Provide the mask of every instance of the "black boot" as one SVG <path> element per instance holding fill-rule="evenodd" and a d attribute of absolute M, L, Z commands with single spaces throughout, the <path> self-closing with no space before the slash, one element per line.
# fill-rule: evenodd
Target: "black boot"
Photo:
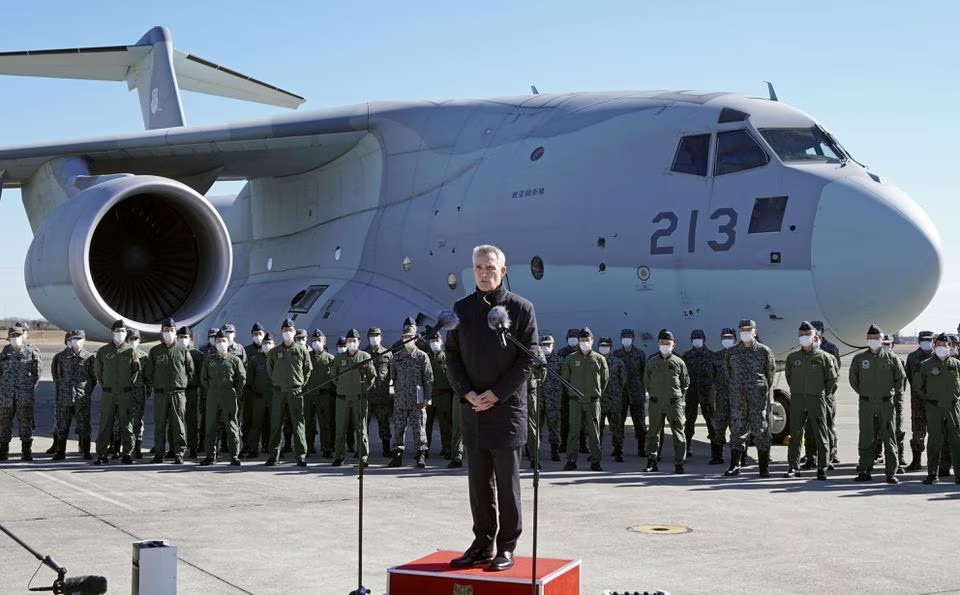
<path fill-rule="evenodd" d="M 769 471 L 770 455 L 770 450 L 758 450 L 759 468 L 759 477 L 764 478 L 769 478 L 771 475 Z"/>
<path fill-rule="evenodd" d="M 730 465 L 728 469 L 723 475 L 730 476 L 736 476 L 740 475 L 741 464 L 743 452 L 742 451 L 731 449 L 731 461 Z"/>
<path fill-rule="evenodd" d="M 52 460 L 60 461 L 61 460 L 65 460 L 66 456 L 66 438 L 60 438 L 54 437 L 54 445 L 56 449 L 53 455 Z"/>
<path fill-rule="evenodd" d="M 21 461 L 33 461 L 32 450 L 32 439 L 22 439 L 22 448 Z"/>
<path fill-rule="evenodd" d="M 393 453 L 392 459 L 387 466 L 393 468 L 402 466 L 402 460 L 403 450 L 397 448 Z"/>
<path fill-rule="evenodd" d="M 142 440 L 139 439 L 135 441 L 135 445 L 133 450 L 132 457 L 134 459 L 142 459 L 143 455 L 142 454 Z"/>
<path fill-rule="evenodd" d="M 122 445 L 121 440 L 115 440 L 112 444 L 112 454 L 111 459 L 118 459 L 121 457 Z"/>
<path fill-rule="evenodd" d="M 906 471 L 916 471 L 921 469 L 921 457 L 923 451 L 913 448 L 912 451 L 912 459 L 910 464 L 906 467 Z"/>
<path fill-rule="evenodd" d="M 724 462 L 722 451 L 723 449 L 723 445 L 718 443 L 711 443 L 711 458 L 708 464 L 712 465 L 723 464 Z"/>
<path fill-rule="evenodd" d="M 748 460 L 747 454 L 747 450 L 745 448 L 740 454 L 740 466 L 743 467 L 747 466 Z"/>
<path fill-rule="evenodd" d="M 53 442 L 52 446 L 45 451 L 46 454 L 54 454 L 58 452 L 59 448 L 58 440 L 56 436 L 53 436 Z"/>
<path fill-rule="evenodd" d="M 416 466 L 419 468 L 425 468 L 426 464 L 425 465 L 426 451 L 419 451 L 416 460 Z"/>
<path fill-rule="evenodd" d="M 614 447 L 612 454 L 614 458 L 615 462 L 624 462 L 622 450 L 622 446 L 618 445 Z"/>
<path fill-rule="evenodd" d="M 0 461 L 8 460 L 9 446 L 9 442 L 2 442 L 0 445 Z"/>
<path fill-rule="evenodd" d="M 393 454 L 390 447 L 390 440 L 382 440 L 382 453 L 384 457 L 389 457 Z"/>
<path fill-rule="evenodd" d="M 659 470 L 657 461 L 653 458 L 650 458 L 646 467 L 643 472 L 658 472 Z"/>
<path fill-rule="evenodd" d="M 90 451 L 91 441 L 89 437 L 81 437 L 79 440 L 79 446 L 81 454 L 84 460 L 91 460 L 92 456 Z"/>
<path fill-rule="evenodd" d="M 551 461 L 560 461 L 560 452 L 558 444 L 551 444 L 550 449 L 550 455 Z"/>

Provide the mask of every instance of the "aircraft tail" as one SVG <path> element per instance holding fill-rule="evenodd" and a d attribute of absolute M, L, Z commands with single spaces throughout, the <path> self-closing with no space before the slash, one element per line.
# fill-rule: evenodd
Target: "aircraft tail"
<path fill-rule="evenodd" d="M 0 74 L 93 80 L 126 81 L 129 90 L 137 89 L 145 128 L 149 130 L 184 126 L 184 117 L 180 89 L 295 109 L 305 101 L 302 97 L 200 58 L 175 49 L 168 28 L 159 26 L 151 29 L 134 45 L 6 52 L 0 52 Z"/>

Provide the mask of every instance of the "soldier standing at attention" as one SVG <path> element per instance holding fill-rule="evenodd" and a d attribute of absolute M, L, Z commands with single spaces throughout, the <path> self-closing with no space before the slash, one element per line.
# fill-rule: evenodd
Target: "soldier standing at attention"
<path fill-rule="evenodd" d="M 545 360 L 541 350 L 539 342 L 535 341 L 529 348 L 537 357 L 533 361 L 533 365 L 527 383 L 527 410 L 528 416 L 527 441 L 525 446 L 526 456 L 529 461 L 532 469 L 534 465 L 534 453 L 539 451 L 541 434 L 539 419 L 543 407 L 541 390 L 547 373 Z M 538 468 L 542 468 L 539 462 L 539 457 L 537 457 Z"/>
<path fill-rule="evenodd" d="M 274 347 L 274 340 L 270 334 L 266 333 L 257 352 L 253 353 L 247 365 L 247 382 L 253 396 L 250 403 L 250 422 L 249 431 L 242 436 L 244 453 L 239 456 L 249 458 L 255 458 L 259 455 L 262 441 L 264 453 L 269 445 L 269 434 L 270 422 L 268 405 L 272 399 L 273 391 L 273 384 L 267 372 L 267 358 L 269 353 Z M 268 438 L 262 439 L 266 432 Z"/>
<path fill-rule="evenodd" d="M 256 396 L 251 387 L 251 381 L 248 373 L 248 386 L 245 387 L 239 414 L 241 438 L 243 442 L 241 450 L 241 457 L 245 456 L 248 442 L 259 442 L 259 437 L 250 437 L 250 427 L 252 423 L 252 410 L 256 405 Z M 244 369 L 248 369 L 254 355 L 261 351 L 261 345 L 266 334 L 264 328 L 258 321 L 251 326 L 251 342 L 243 347 L 246 357 Z"/>
<path fill-rule="evenodd" d="M 39 349 L 27 342 L 28 332 L 24 326 L 15 325 L 8 329 L 8 344 L 0 353 L 0 460 L 7 460 L 14 416 L 18 420 L 21 443 L 21 461 L 32 461 L 32 436 L 35 425 L 34 406 L 34 390 L 39 382 L 41 369 L 41 355 Z"/>
<path fill-rule="evenodd" d="M 127 330 L 122 320 L 116 320 L 111 327 L 112 342 L 101 347 L 97 352 L 94 367 L 96 378 L 102 388 L 101 407 L 99 422 L 99 432 L 96 445 L 97 457 L 95 464 L 100 465 L 107 463 L 108 459 L 107 452 L 112 440 L 112 432 L 115 419 L 119 419 L 122 451 L 124 455 L 123 463 L 132 463 L 131 453 L 134 445 L 132 411 L 133 390 L 141 372 L 141 363 L 137 350 L 126 342 Z"/>
<path fill-rule="evenodd" d="M 731 451 L 731 465 L 725 475 L 739 475 L 742 456 L 746 449 L 747 438 L 752 437 L 758 449 L 759 477 L 769 477 L 770 450 L 772 441 L 768 423 L 768 410 L 776 367 L 772 350 L 758 341 L 756 335 L 756 322 L 745 319 L 739 322 L 740 343 L 726 351 L 726 369 L 730 379 L 732 408 L 731 413 L 732 438 Z"/>
<path fill-rule="evenodd" d="M 402 463 L 402 457 L 405 447 L 405 432 L 407 427 L 411 428 L 417 448 L 416 465 L 421 468 L 425 467 L 425 459 L 427 448 L 427 440 L 425 432 L 426 408 L 433 390 L 433 374 L 428 355 L 416 347 L 417 329 L 415 325 L 408 325 L 403 328 L 403 349 L 392 358 L 390 374 L 394 381 L 394 399 L 393 458 L 388 466 L 399 467 Z"/>
<path fill-rule="evenodd" d="M 650 425 L 647 441 L 648 462 L 645 472 L 655 472 L 659 470 L 658 463 L 661 435 L 665 420 L 669 423 L 673 437 L 675 466 L 675 473 L 680 474 L 685 473 L 684 464 L 687 450 L 683 430 L 684 396 L 690 385 L 690 376 L 683 359 L 673 353 L 675 342 L 673 334 L 667 330 L 661 330 L 658 336 L 659 353 L 650 356 L 646 363 L 644 383 L 650 393 Z"/>
<path fill-rule="evenodd" d="M 625 398 L 623 399 L 621 420 L 624 424 L 629 413 L 634 428 L 634 432 L 638 447 L 638 456 L 646 456 L 646 439 L 647 435 L 646 416 L 646 393 L 644 385 L 644 377 L 646 357 L 635 345 L 635 333 L 633 329 L 621 329 L 621 348 L 615 351 L 614 355 L 623 361 L 626 367 L 627 383 Z"/>
<path fill-rule="evenodd" d="M 545 419 L 550 447 L 550 456 L 552 461 L 560 461 L 561 429 L 561 408 L 563 387 L 559 380 L 552 374 L 548 373 L 541 386 L 544 405 L 541 415 L 541 428 L 544 424 L 543 420 Z M 555 345 L 554 338 L 549 334 L 543 336 L 540 343 L 541 352 L 546 360 L 546 366 L 558 374 L 561 373 L 563 360 L 554 349 Z"/>
<path fill-rule="evenodd" d="M 682 355 L 690 376 L 690 387 L 685 396 L 685 418 L 684 431 L 686 443 L 687 457 L 692 456 L 692 446 L 698 413 L 698 408 L 702 412 L 707 428 L 708 439 L 711 445 L 711 461 L 719 458 L 718 451 L 723 447 L 714 437 L 715 395 L 714 391 L 715 379 L 714 353 L 705 346 L 705 332 L 701 329 L 694 329 L 691 334 L 692 348 Z"/>
<path fill-rule="evenodd" d="M 441 450 L 441 457 L 452 460 L 451 443 L 453 400 L 452 390 L 444 368 L 446 356 L 442 349 L 443 345 L 441 335 L 437 333 L 429 337 L 428 344 L 430 349 L 428 353 L 434 377 L 432 401 L 440 436 Z M 432 442 L 432 423 L 428 416 L 427 430 L 428 452 Z"/>
<path fill-rule="evenodd" d="M 66 331 L 64 337 L 64 349 L 53 356 L 51 363 L 51 375 L 54 386 L 55 402 L 53 426 L 52 432 L 54 440 L 50 448 L 46 450 L 46 454 L 52 454 L 56 453 L 58 449 L 57 434 L 57 429 L 59 425 L 57 416 L 63 407 L 60 402 L 60 397 L 61 393 L 58 384 L 59 373 L 58 370 L 58 361 L 61 355 L 69 351 L 69 339 L 70 331 Z"/>
<path fill-rule="evenodd" d="M 882 349 L 886 352 L 893 354 L 896 358 L 900 365 L 903 378 L 903 383 L 899 398 L 894 400 L 895 436 L 897 445 L 898 461 L 896 472 L 899 475 L 905 473 L 906 462 L 904 456 L 904 441 L 905 434 L 903 430 L 903 392 L 907 390 L 907 385 L 908 379 L 903 358 L 896 354 L 893 349 L 894 345 L 890 335 L 885 334 L 882 344 Z"/>
<path fill-rule="evenodd" d="M 267 372 L 273 384 L 273 395 L 271 407 L 271 428 L 269 449 L 270 453 L 265 465 L 272 466 L 276 464 L 281 454 L 283 415 L 285 406 L 289 412 L 293 431 L 292 441 L 295 453 L 297 466 L 306 466 L 306 446 L 303 411 L 303 389 L 311 375 L 312 365 L 310 354 L 306 347 L 295 342 L 294 338 L 296 329 L 292 320 L 286 318 L 281 325 L 282 343 L 271 350 L 267 357 Z"/>
<path fill-rule="evenodd" d="M 599 424 L 601 445 L 604 422 L 609 421 L 612 437 L 613 450 L 612 455 L 616 462 L 623 462 L 624 423 L 621 416 L 624 393 L 627 381 L 625 364 L 622 360 L 611 353 L 612 341 L 611 337 L 600 337 L 598 352 L 606 359 L 609 372 L 609 381 L 601 396 L 600 420 Z"/>
<path fill-rule="evenodd" d="M 152 387 L 154 396 L 154 440 L 155 454 L 152 463 L 163 463 L 165 443 L 168 430 L 172 435 L 172 447 L 174 455 L 174 464 L 181 464 L 187 447 L 185 438 L 184 419 L 186 404 L 186 387 L 195 374 L 194 361 L 188 350 L 176 341 L 176 323 L 169 317 L 161 323 L 161 343 L 153 347 L 149 352 L 144 371 L 145 382 Z"/>
<path fill-rule="evenodd" d="M 325 336 L 321 329 L 315 329 L 312 334 L 311 349 L 311 361 L 313 368 L 304 394 L 304 416 L 306 428 L 307 454 L 316 454 L 314 444 L 319 434 L 320 449 L 325 457 L 331 456 L 333 441 L 332 429 L 324 425 L 331 417 L 323 414 L 330 408 L 331 401 L 335 396 L 333 383 L 327 381 L 331 378 L 330 368 L 335 357 L 325 350 L 326 340 Z"/>
<path fill-rule="evenodd" d="M 246 377 L 244 366 L 239 357 L 229 352 L 230 343 L 226 333 L 221 331 L 217 334 L 215 346 L 217 353 L 207 357 L 204 361 L 200 377 L 200 382 L 207 392 L 207 420 L 208 426 L 205 446 L 206 456 L 199 465 L 212 465 L 216 459 L 216 428 L 223 423 L 227 428 L 226 437 L 231 458 L 230 465 L 240 466 L 241 462 L 239 458 L 240 444 L 239 427 L 237 419 L 238 400 L 246 383 Z"/>
<path fill-rule="evenodd" d="M 200 372 L 202 368 L 204 357 L 200 351 L 192 347 L 192 331 L 184 325 L 177 330 L 177 340 L 189 353 L 193 363 L 194 373 L 189 379 L 185 393 L 186 399 L 186 407 L 184 417 L 185 438 L 190 459 L 198 457 L 199 444 L 198 442 L 199 402 Z"/>
<path fill-rule="evenodd" d="M 368 434 L 370 422 L 376 419 L 384 457 L 390 456 L 391 450 L 391 430 L 394 411 L 394 400 L 391 390 L 393 379 L 391 375 L 391 364 L 394 354 L 387 350 L 382 344 L 382 334 L 381 329 L 375 327 L 368 329 L 368 345 L 365 350 L 372 358 L 372 364 L 377 372 L 373 387 L 367 396 L 369 408 L 365 429 Z M 404 324 L 413 323 L 413 319 L 408 317 Z"/>
<path fill-rule="evenodd" d="M 91 426 L 90 421 L 91 395 L 97 383 L 93 368 L 94 355 L 84 349 L 85 339 L 85 330 L 74 330 L 67 333 L 67 349 L 57 354 L 58 363 L 56 369 L 57 376 L 55 384 L 59 393 L 57 399 L 57 426 L 54 437 L 57 448 L 52 460 L 64 460 L 66 456 L 66 444 L 71 424 L 76 419 L 76 428 L 81 453 L 86 460 L 90 459 Z"/>
<path fill-rule="evenodd" d="M 567 461 L 564 471 L 576 470 L 578 455 L 578 437 L 583 429 L 586 433 L 590 451 L 589 463 L 591 471 L 603 471 L 600 462 L 602 454 L 599 441 L 600 398 L 609 381 L 609 371 L 606 359 L 598 353 L 593 351 L 593 334 L 587 326 L 578 331 L 579 347 L 578 351 L 567 356 L 562 367 L 562 377 L 581 392 L 583 396 L 570 395 L 569 410 L 569 428 L 567 440 Z"/>
<path fill-rule="evenodd" d="M 335 380 L 336 394 L 336 439 L 334 459 L 331 466 L 339 466 L 343 464 L 347 440 L 348 419 L 352 419 L 355 433 L 359 459 L 359 465 L 368 466 L 369 446 L 367 431 L 367 419 L 368 409 L 367 394 L 373 387 L 377 376 L 377 372 L 368 353 L 359 349 L 360 334 L 356 329 L 351 329 L 345 336 L 345 349 L 335 357 L 332 371 L 334 375 L 340 374 L 350 368 L 354 368 Z"/>
<path fill-rule="evenodd" d="M 807 435 L 816 438 L 818 458 L 817 479 L 826 480 L 825 464 L 829 459 L 829 444 L 826 396 L 832 392 L 836 384 L 838 375 L 831 356 L 815 346 L 814 337 L 817 332 L 810 322 L 803 321 L 798 330 L 798 339 L 801 349 L 790 354 L 786 359 L 785 376 L 791 391 L 790 416 L 790 428 L 791 438 L 788 454 L 788 470 L 785 476 L 791 478 L 796 476 L 800 457 L 800 444 L 804 427 L 812 420 L 813 433 Z"/>
<path fill-rule="evenodd" d="M 949 355 L 949 339 L 944 332 L 936 337 L 934 345 L 934 356 L 924 361 L 917 372 L 912 382 L 912 386 L 925 401 L 929 437 L 927 446 L 928 458 L 928 476 L 922 482 L 927 485 L 939 484 L 939 471 L 941 451 L 946 440 L 952 452 L 952 459 L 960 462 L 960 360 Z M 956 473 L 956 483 L 960 485 L 960 473 Z"/>
<path fill-rule="evenodd" d="M 725 354 L 727 350 L 734 346 L 736 334 L 732 328 L 722 328 L 721 333 L 721 349 L 714 353 L 715 381 L 715 388 L 716 402 L 714 435 L 716 442 L 719 446 L 715 457 L 710 460 L 709 464 L 723 464 L 722 447 L 726 442 L 727 430 L 731 428 L 731 397 L 730 384 L 725 365 Z"/>
<path fill-rule="evenodd" d="M 570 409 L 569 404 L 571 396 L 567 392 L 566 388 L 561 386 L 561 440 L 560 451 L 567 452 L 567 439 L 569 431 L 569 415 Z M 558 353 L 561 363 L 566 360 L 566 357 L 577 352 L 579 340 L 578 337 L 579 329 L 568 329 L 566 336 L 567 345 L 559 349 Z"/>
<path fill-rule="evenodd" d="M 924 400 L 915 387 L 915 382 L 922 363 L 933 356 L 933 333 L 929 331 L 921 331 L 918 336 L 918 348 L 909 354 L 906 361 L 906 372 L 910 387 L 911 438 L 910 442 L 912 457 L 910 464 L 906 467 L 906 471 L 915 471 L 921 469 L 921 459 L 924 448 L 924 442 L 927 432 L 926 410 Z"/>
<path fill-rule="evenodd" d="M 829 444 L 828 453 L 829 459 L 826 468 L 832 471 L 839 462 L 837 454 L 837 440 L 835 420 L 836 414 L 836 401 L 835 394 L 828 394 L 826 400 L 828 423 L 828 434 Z M 838 374 L 842 366 L 839 350 L 837 346 L 825 338 L 824 333 L 825 326 L 822 321 L 815 320 L 810 323 L 817 332 L 814 338 L 818 348 L 832 356 Z M 809 417 L 807 424 L 802 428 L 802 432 L 812 437 L 805 439 L 806 445 L 806 460 L 805 469 L 813 469 L 815 465 L 814 461 L 816 438 Z"/>
<path fill-rule="evenodd" d="M 139 348 L 141 338 L 138 329 L 128 329 L 125 340 L 135 352 L 140 362 L 141 373 L 137 377 L 134 383 L 130 403 L 130 414 L 134 443 L 130 456 L 134 459 L 142 459 L 142 443 L 144 427 L 143 419 L 144 415 L 146 398 L 150 393 L 150 388 L 146 383 L 145 377 L 142 371 L 145 367 L 148 354 Z M 113 459 L 119 458 L 121 453 L 121 429 L 119 423 L 113 429 Z"/>

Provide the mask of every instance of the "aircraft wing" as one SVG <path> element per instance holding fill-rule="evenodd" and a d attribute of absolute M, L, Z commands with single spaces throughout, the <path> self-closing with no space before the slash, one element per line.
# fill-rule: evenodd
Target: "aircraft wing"
<path fill-rule="evenodd" d="M 115 173 L 151 174 L 188 182 L 194 176 L 208 177 L 212 175 L 217 180 L 234 180 L 265 176 L 284 176 L 304 172 L 333 161 L 348 151 L 367 133 L 369 122 L 368 106 L 361 105 L 280 116 L 250 122 L 153 130 L 128 135 L 16 147 L 0 147 L 0 179 L 5 187 L 20 187 L 45 163 L 56 158 L 75 156 L 85 159 L 92 175 Z"/>

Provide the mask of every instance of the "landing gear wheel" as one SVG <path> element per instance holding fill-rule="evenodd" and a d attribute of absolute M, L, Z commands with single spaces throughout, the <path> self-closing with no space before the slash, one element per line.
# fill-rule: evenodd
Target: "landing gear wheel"
<path fill-rule="evenodd" d="M 774 400 L 770 407 L 769 418 L 769 427 L 773 444 L 782 444 L 789 434 L 789 427 L 790 395 L 789 391 L 778 388 L 774 390 Z"/>

